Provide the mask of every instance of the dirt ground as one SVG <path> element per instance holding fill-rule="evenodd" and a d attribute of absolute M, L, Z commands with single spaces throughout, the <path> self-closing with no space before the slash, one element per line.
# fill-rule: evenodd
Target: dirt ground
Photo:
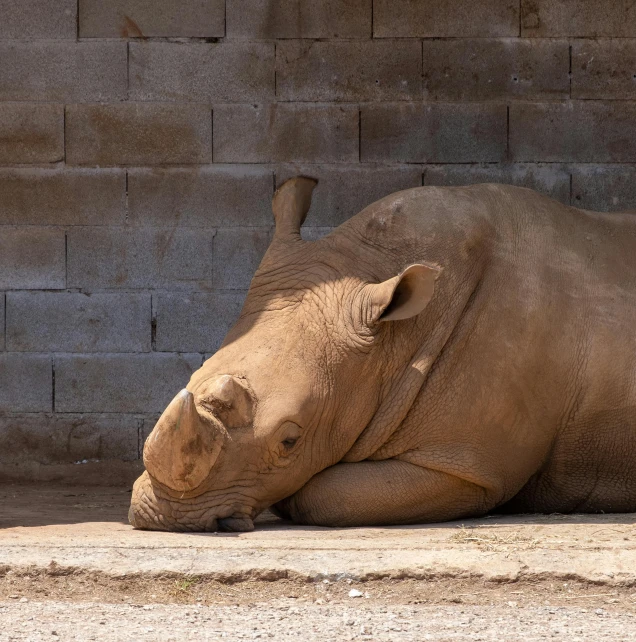
<path fill-rule="evenodd" d="M 636 640 L 636 515 L 500 517 L 427 527 L 367 529 L 310 529 L 292 526 L 269 515 L 261 518 L 254 533 L 235 535 L 146 533 L 130 529 L 125 518 L 130 494 L 124 489 L 5 486 L 0 491 L 0 640 L 138 640 L 295 639 L 302 635 L 308 640 L 358 639 L 373 640 L 508 640 L 579 639 Z"/>

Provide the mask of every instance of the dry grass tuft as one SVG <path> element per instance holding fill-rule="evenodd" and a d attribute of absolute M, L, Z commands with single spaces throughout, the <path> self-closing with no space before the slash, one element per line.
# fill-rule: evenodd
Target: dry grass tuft
<path fill-rule="evenodd" d="M 458 543 L 473 543 L 487 551 L 495 551 L 512 547 L 527 549 L 538 547 L 539 540 L 529 537 L 518 532 L 506 533 L 486 532 L 480 531 L 481 527 L 467 527 L 462 524 L 448 539 L 453 542 Z"/>
<path fill-rule="evenodd" d="M 189 594 L 192 588 L 198 584 L 199 578 L 195 577 L 187 576 L 184 579 L 175 580 L 174 585 L 174 590 L 175 594 L 180 595 Z"/>

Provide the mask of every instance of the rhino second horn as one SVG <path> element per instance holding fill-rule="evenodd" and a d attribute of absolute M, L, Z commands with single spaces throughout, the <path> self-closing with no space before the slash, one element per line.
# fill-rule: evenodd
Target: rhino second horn
<path fill-rule="evenodd" d="M 187 492 L 194 490 L 206 479 L 220 452 L 224 438 L 221 433 L 199 416 L 192 393 L 184 389 L 169 404 L 146 441 L 143 455 L 145 467 L 151 476 L 165 486 L 176 491 Z"/>
<path fill-rule="evenodd" d="M 237 378 L 231 375 L 226 374 L 218 377 L 212 382 L 207 392 L 209 401 L 216 406 L 215 410 L 217 415 L 221 420 L 226 428 L 237 428 L 251 423 L 253 411 L 252 399 L 248 391 Z"/>

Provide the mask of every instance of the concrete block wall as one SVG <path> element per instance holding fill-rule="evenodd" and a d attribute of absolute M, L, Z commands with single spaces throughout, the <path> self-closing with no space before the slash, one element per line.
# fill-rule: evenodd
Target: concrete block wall
<path fill-rule="evenodd" d="M 0 0 L 0 479 L 56 479 L 125 483 L 138 471 L 142 443 L 160 411 L 216 347 L 239 312 L 247 286 L 272 234 L 270 202 L 275 186 L 294 174 L 306 173 L 321 179 L 304 235 L 316 239 L 376 199 L 405 187 L 497 181 L 532 187 L 566 203 L 599 210 L 636 209 L 636 11 L 631 0 L 93 0 Z"/>

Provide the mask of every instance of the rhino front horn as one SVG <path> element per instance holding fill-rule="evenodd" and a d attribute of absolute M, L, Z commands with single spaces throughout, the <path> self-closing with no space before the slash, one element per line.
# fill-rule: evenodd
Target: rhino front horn
<path fill-rule="evenodd" d="M 198 487 L 207 477 L 218 456 L 222 446 L 223 436 L 209 421 L 202 418 L 197 411 L 193 394 L 184 388 L 169 404 L 146 441 L 143 456 L 145 466 L 150 476 L 168 488 L 183 492 L 189 492 Z"/>

